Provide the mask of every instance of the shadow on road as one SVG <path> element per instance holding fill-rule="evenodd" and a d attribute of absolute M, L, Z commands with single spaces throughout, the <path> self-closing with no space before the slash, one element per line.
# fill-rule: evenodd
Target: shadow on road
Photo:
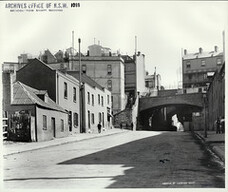
<path fill-rule="evenodd" d="M 223 176 L 225 171 L 211 162 L 213 161 L 206 151 L 202 149 L 202 146 L 194 139 L 190 133 L 165 132 L 160 135 L 138 140 L 91 154 L 81 157 L 72 159 L 59 163 L 61 165 L 73 165 L 78 164 L 83 165 L 121 165 L 125 168 L 124 175 L 117 175 L 112 177 L 113 183 L 106 188 L 157 188 L 155 187 L 164 188 L 191 188 L 200 187 L 198 188 L 207 187 L 218 188 L 225 187 Z"/>

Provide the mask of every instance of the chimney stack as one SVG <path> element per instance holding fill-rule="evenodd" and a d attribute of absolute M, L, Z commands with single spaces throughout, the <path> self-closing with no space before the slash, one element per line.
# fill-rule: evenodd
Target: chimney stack
<path fill-rule="evenodd" d="M 184 49 L 184 55 L 187 55 L 187 51 L 188 50 Z"/>
<path fill-rule="evenodd" d="M 203 50 L 202 48 L 199 48 L 199 53 L 202 54 Z"/>
<path fill-rule="evenodd" d="M 214 52 L 218 52 L 218 46 L 214 46 Z"/>

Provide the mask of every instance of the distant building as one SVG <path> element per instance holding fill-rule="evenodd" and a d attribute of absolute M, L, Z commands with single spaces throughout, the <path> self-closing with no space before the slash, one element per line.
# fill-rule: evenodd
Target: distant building
<path fill-rule="evenodd" d="M 112 55 L 111 50 L 112 49 L 105 47 L 101 47 L 103 46 L 95 44 L 88 47 L 89 48 L 88 52 L 88 56 L 110 56 Z"/>
<path fill-rule="evenodd" d="M 150 96 L 156 96 L 158 95 L 158 91 L 161 90 L 161 76 L 155 72 L 153 75 L 146 75 L 145 80 L 145 85 L 148 90 L 148 91 L 150 94 Z"/>
<path fill-rule="evenodd" d="M 82 132 L 79 128 L 80 128 L 79 107 L 79 84 L 78 80 L 67 74 L 53 69 L 49 66 L 43 62 L 38 59 L 34 59 L 28 64 L 19 70 L 16 74 L 16 80 L 21 82 L 29 86 L 39 90 L 46 90 L 50 98 L 68 112 L 68 129 L 71 134 Z"/>
<path fill-rule="evenodd" d="M 212 81 L 212 78 L 216 70 L 220 69 L 222 65 L 223 61 L 223 52 L 219 52 L 217 46 L 214 46 L 214 51 L 208 52 L 204 52 L 202 48 L 199 48 L 199 52 L 195 53 L 187 53 L 187 50 L 184 50 L 184 54 L 182 58 L 182 63 L 183 83 L 183 88 L 186 89 L 193 88 L 197 88 L 197 91 L 202 92 L 202 91 L 206 91 L 209 85 Z"/>
<path fill-rule="evenodd" d="M 111 92 L 106 89 L 98 84 L 93 80 L 85 74 L 81 74 L 81 81 L 83 85 L 82 88 L 82 99 L 81 103 L 83 107 L 82 112 L 82 125 L 85 130 L 85 132 L 96 132 L 98 131 L 97 127 L 98 123 L 101 123 L 102 127 L 106 129 L 110 129 L 112 126 L 112 111 L 111 106 L 112 108 L 111 97 Z M 74 77 L 78 80 L 79 80 L 79 72 L 73 71 L 67 71 L 68 74 L 73 76 Z"/>
<path fill-rule="evenodd" d="M 56 63 L 57 61 L 57 57 L 56 59 L 55 55 L 52 54 L 48 48 L 47 51 L 46 49 L 42 55 L 41 54 L 41 59 L 44 63 L 48 64 L 49 63 Z"/>
<path fill-rule="evenodd" d="M 56 59 L 56 62 L 64 62 L 64 55 L 63 51 L 60 50 L 54 55 Z"/>
<path fill-rule="evenodd" d="M 125 94 L 127 95 L 128 99 L 128 100 L 135 99 L 136 95 L 145 95 L 147 92 L 145 85 L 145 55 L 138 52 L 139 53 L 135 56 L 131 57 L 127 55 L 121 55 L 122 59 L 123 57 L 124 62 L 125 84 Z"/>

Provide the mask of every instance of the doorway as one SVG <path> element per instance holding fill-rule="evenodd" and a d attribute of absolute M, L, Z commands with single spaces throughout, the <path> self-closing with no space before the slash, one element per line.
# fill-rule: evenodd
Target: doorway
<path fill-rule="evenodd" d="M 55 122 L 55 118 L 52 117 L 51 120 L 51 124 L 53 132 L 53 137 L 56 137 L 56 133 Z"/>

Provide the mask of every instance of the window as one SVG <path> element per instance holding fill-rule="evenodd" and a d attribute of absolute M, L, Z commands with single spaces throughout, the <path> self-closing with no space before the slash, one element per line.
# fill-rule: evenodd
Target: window
<path fill-rule="evenodd" d="M 206 73 L 204 74 L 203 75 L 203 79 L 207 79 L 207 73 Z"/>
<path fill-rule="evenodd" d="M 95 123 L 94 118 L 94 113 L 92 113 L 91 119 L 92 117 L 91 122 L 93 125 Z"/>
<path fill-rule="evenodd" d="M 73 101 L 76 102 L 76 89 L 77 88 L 73 87 Z"/>
<path fill-rule="evenodd" d="M 99 113 L 99 118 L 98 116 L 99 122 L 100 124 L 101 122 L 101 113 Z"/>
<path fill-rule="evenodd" d="M 221 58 L 218 58 L 217 61 L 217 65 L 221 65 L 222 63 L 222 62 Z"/>
<path fill-rule="evenodd" d="M 68 83 L 64 82 L 64 98 L 67 98 L 68 95 L 67 90 L 67 84 Z"/>
<path fill-rule="evenodd" d="M 98 94 L 98 103 L 100 106 L 100 94 Z"/>
<path fill-rule="evenodd" d="M 112 66 L 111 65 L 107 65 L 107 73 L 108 75 L 112 75 Z"/>
<path fill-rule="evenodd" d="M 206 64 L 205 60 L 201 60 L 201 65 L 203 68 Z"/>
<path fill-rule="evenodd" d="M 78 114 L 76 113 L 74 113 L 74 127 L 77 127 L 78 125 Z"/>
<path fill-rule="evenodd" d="M 109 91 L 112 91 L 112 80 L 108 80 L 107 83 L 107 87 Z"/>
<path fill-rule="evenodd" d="M 102 124 L 104 128 L 104 112 L 102 112 Z"/>
<path fill-rule="evenodd" d="M 103 96 L 101 96 L 101 105 L 104 106 Z"/>
<path fill-rule="evenodd" d="M 188 76 L 190 81 L 192 78 L 192 74 L 189 74 Z"/>
<path fill-rule="evenodd" d="M 68 119 L 69 131 L 72 131 L 72 112 L 70 110 L 68 113 Z"/>
<path fill-rule="evenodd" d="M 94 95 L 92 93 L 92 106 L 94 106 Z"/>
<path fill-rule="evenodd" d="M 107 97 L 107 102 L 109 106 L 110 101 L 108 100 L 110 100 L 110 96 L 108 94 Z"/>
<path fill-rule="evenodd" d="M 90 128 L 90 111 L 88 111 L 88 128 Z"/>
<path fill-rule="evenodd" d="M 91 93 L 87 92 L 88 97 L 87 102 L 89 105 L 90 103 L 90 94 Z"/>
<path fill-rule="evenodd" d="M 64 121 L 65 120 L 61 119 L 61 132 L 65 131 L 64 130 Z"/>
<path fill-rule="evenodd" d="M 47 130 L 47 116 L 45 115 L 43 115 L 43 129 L 46 130 Z"/>
<path fill-rule="evenodd" d="M 82 73 L 85 73 L 86 74 L 87 67 L 85 66 L 87 65 L 82 65 Z"/>
<path fill-rule="evenodd" d="M 187 61 L 186 66 L 187 68 L 191 68 L 191 62 L 189 61 Z"/>

